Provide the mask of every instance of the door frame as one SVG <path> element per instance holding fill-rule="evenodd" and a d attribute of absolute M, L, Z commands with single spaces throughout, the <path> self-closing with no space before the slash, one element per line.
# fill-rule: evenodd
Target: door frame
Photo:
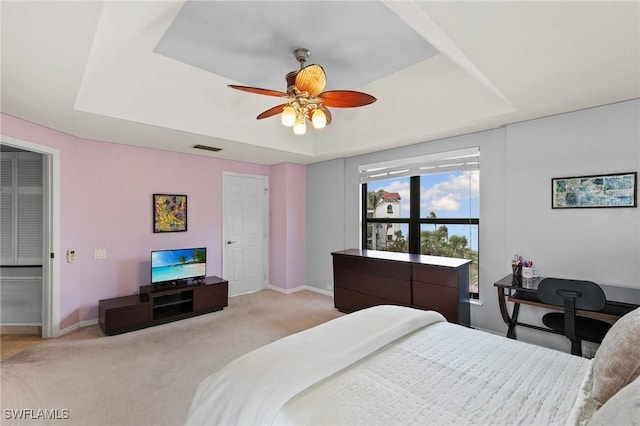
<path fill-rule="evenodd" d="M 60 255 L 60 196 L 60 153 L 58 149 L 0 134 L 0 141 L 4 144 L 44 155 L 43 180 L 43 256 L 42 273 L 43 277 L 42 300 L 42 337 L 47 338 L 58 337 L 60 330 Z"/>
<path fill-rule="evenodd" d="M 262 263 L 264 266 L 264 288 L 270 288 L 269 277 L 269 243 L 270 239 L 269 226 L 269 177 L 265 175 L 260 175 L 254 174 L 223 171 L 222 188 L 222 236 L 221 243 L 222 263 L 221 267 L 222 273 L 222 277 L 228 276 L 226 273 L 226 246 L 225 241 L 227 241 L 226 219 L 225 215 L 227 199 L 226 186 L 226 180 L 231 177 L 237 177 L 252 178 L 262 180 L 266 191 L 264 210 L 262 218 L 265 232 L 265 237 L 263 241 L 263 256 Z"/>

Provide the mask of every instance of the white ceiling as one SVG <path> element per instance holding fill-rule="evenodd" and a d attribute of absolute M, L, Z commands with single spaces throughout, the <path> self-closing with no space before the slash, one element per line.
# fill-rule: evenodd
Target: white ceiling
<path fill-rule="evenodd" d="M 1 1 L 2 28 L 1 112 L 87 139 L 266 164 L 285 162 L 309 163 L 370 152 L 492 128 L 514 122 L 640 97 L 640 2 L 578 1 L 519 2 L 515 1 L 357 1 L 335 2 L 107 1 Z M 356 109 L 332 109 L 333 123 L 323 130 L 309 130 L 305 136 L 296 136 L 275 117 L 256 121 L 257 114 L 282 102 L 277 98 L 231 90 L 227 84 L 240 84 L 285 91 L 284 74 L 299 67 L 291 51 L 298 46 L 312 50 L 310 62 L 322 65 L 327 74 L 327 89 L 359 90 L 377 97 L 377 103 Z M 218 154 L 192 149 L 196 143 L 223 148 Z"/>

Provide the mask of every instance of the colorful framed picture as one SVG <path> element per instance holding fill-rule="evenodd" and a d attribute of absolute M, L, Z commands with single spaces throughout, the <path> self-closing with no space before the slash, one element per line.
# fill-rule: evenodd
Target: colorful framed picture
<path fill-rule="evenodd" d="M 629 207 L 637 207 L 637 172 L 628 173 L 559 178 L 552 178 L 552 209 L 575 208 Z"/>
<path fill-rule="evenodd" d="M 187 231 L 187 195 L 153 194 L 153 209 L 154 213 L 153 222 L 153 233 L 172 232 L 183 232 Z"/>

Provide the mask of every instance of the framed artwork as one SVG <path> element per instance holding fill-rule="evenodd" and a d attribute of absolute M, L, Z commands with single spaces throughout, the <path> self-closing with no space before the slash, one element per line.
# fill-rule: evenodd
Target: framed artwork
<path fill-rule="evenodd" d="M 629 172 L 631 173 L 612 174 L 576 177 L 552 178 L 552 209 L 571 208 L 591 208 L 614 207 L 637 207 L 637 172 Z"/>
<path fill-rule="evenodd" d="M 154 213 L 153 222 L 153 233 L 172 232 L 182 232 L 187 231 L 187 195 L 153 194 L 153 209 Z"/>

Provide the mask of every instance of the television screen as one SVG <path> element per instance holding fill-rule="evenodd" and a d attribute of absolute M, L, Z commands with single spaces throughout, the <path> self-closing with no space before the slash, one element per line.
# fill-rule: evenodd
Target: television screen
<path fill-rule="evenodd" d="M 187 249 L 161 250 L 151 252 L 151 280 L 152 284 L 180 282 L 190 279 L 199 278 L 204 278 L 206 275 L 206 248 L 189 248 Z"/>

